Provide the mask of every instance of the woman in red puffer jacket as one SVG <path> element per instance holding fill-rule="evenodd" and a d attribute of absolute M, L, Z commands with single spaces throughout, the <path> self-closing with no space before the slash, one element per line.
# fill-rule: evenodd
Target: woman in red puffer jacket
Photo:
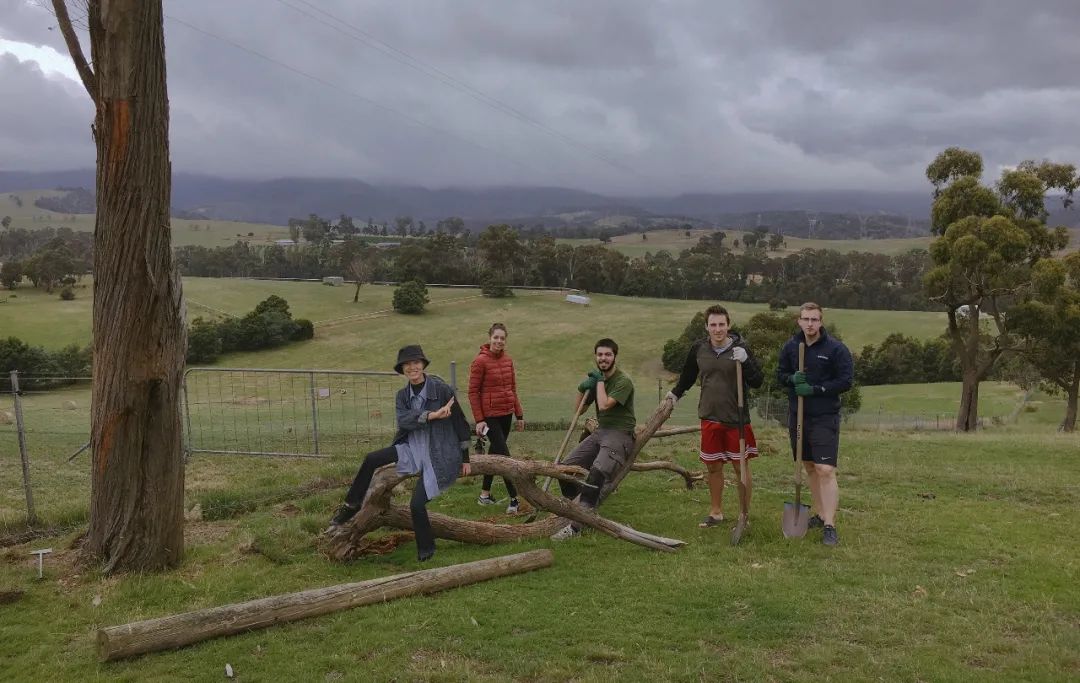
<path fill-rule="evenodd" d="M 523 431 L 524 425 L 522 407 L 516 391 L 516 379 L 513 361 L 506 352 L 507 330 L 503 323 L 494 323 L 489 330 L 489 342 L 481 346 L 478 354 L 471 365 L 468 393 L 478 436 L 486 436 L 490 441 L 489 453 L 510 456 L 506 442 L 514 416 L 517 431 Z M 493 476 L 485 475 L 482 482 L 482 490 L 477 502 L 482 505 L 492 505 L 497 502 L 490 494 Z M 515 488 L 510 480 L 506 479 L 505 484 L 510 497 L 507 514 L 518 513 L 518 501 Z"/>

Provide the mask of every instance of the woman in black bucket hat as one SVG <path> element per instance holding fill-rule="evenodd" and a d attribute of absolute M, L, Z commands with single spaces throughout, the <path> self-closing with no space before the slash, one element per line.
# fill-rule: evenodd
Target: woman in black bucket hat
<path fill-rule="evenodd" d="M 408 379 L 407 385 L 396 393 L 395 408 L 398 429 L 391 446 L 367 453 L 342 505 L 331 521 L 331 529 L 349 521 L 361 507 L 376 468 L 396 462 L 398 474 L 415 474 L 419 476 L 410 505 L 419 561 L 431 559 L 435 551 L 434 536 L 426 508 L 427 502 L 450 487 L 459 475 L 469 475 L 469 426 L 452 389 L 439 378 L 424 372 L 430 362 L 419 345 L 407 345 L 399 350 L 394 370 Z"/>

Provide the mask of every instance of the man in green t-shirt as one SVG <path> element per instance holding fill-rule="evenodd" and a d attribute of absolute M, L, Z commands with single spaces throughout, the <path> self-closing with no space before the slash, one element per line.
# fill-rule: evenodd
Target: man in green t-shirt
<path fill-rule="evenodd" d="M 559 481 L 563 496 L 570 498 L 580 496 L 579 503 L 590 508 L 595 507 L 604 484 L 626 463 L 633 446 L 636 422 L 633 403 L 634 387 L 629 377 L 616 367 L 618 344 L 611 339 L 605 337 L 594 344 L 595 367 L 578 386 L 577 405 L 596 403 L 598 428 L 576 447 L 563 462 L 568 465 L 576 465 L 590 470 L 586 482 L 590 486 L 582 488 L 571 482 Z M 579 534 L 580 530 L 573 525 L 568 525 L 552 536 L 553 539 L 564 539 Z"/>

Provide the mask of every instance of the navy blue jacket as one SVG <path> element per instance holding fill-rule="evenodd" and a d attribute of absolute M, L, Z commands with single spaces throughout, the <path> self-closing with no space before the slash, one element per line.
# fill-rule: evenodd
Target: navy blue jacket
<path fill-rule="evenodd" d="M 840 413 L 840 395 L 853 386 L 853 360 L 850 352 L 843 343 L 830 337 L 822 327 L 818 342 L 806 347 L 805 368 L 807 383 L 813 387 L 814 393 L 804 399 L 804 415 L 816 416 Z M 804 333 L 800 330 L 786 342 L 779 355 L 777 373 L 778 382 L 787 387 L 790 409 L 795 410 L 797 396 L 794 390 L 793 375 L 798 369 L 798 352 L 800 342 L 805 342 Z"/>

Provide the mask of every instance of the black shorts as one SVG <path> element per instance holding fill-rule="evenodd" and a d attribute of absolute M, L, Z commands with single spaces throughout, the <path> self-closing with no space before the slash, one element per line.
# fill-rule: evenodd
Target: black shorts
<path fill-rule="evenodd" d="M 804 462 L 829 465 L 836 467 L 838 458 L 840 418 L 839 413 L 817 416 L 805 416 L 803 430 L 803 449 L 802 458 Z M 789 435 L 793 458 L 796 452 L 797 422 L 795 414 L 790 414 L 789 427 Z"/>

